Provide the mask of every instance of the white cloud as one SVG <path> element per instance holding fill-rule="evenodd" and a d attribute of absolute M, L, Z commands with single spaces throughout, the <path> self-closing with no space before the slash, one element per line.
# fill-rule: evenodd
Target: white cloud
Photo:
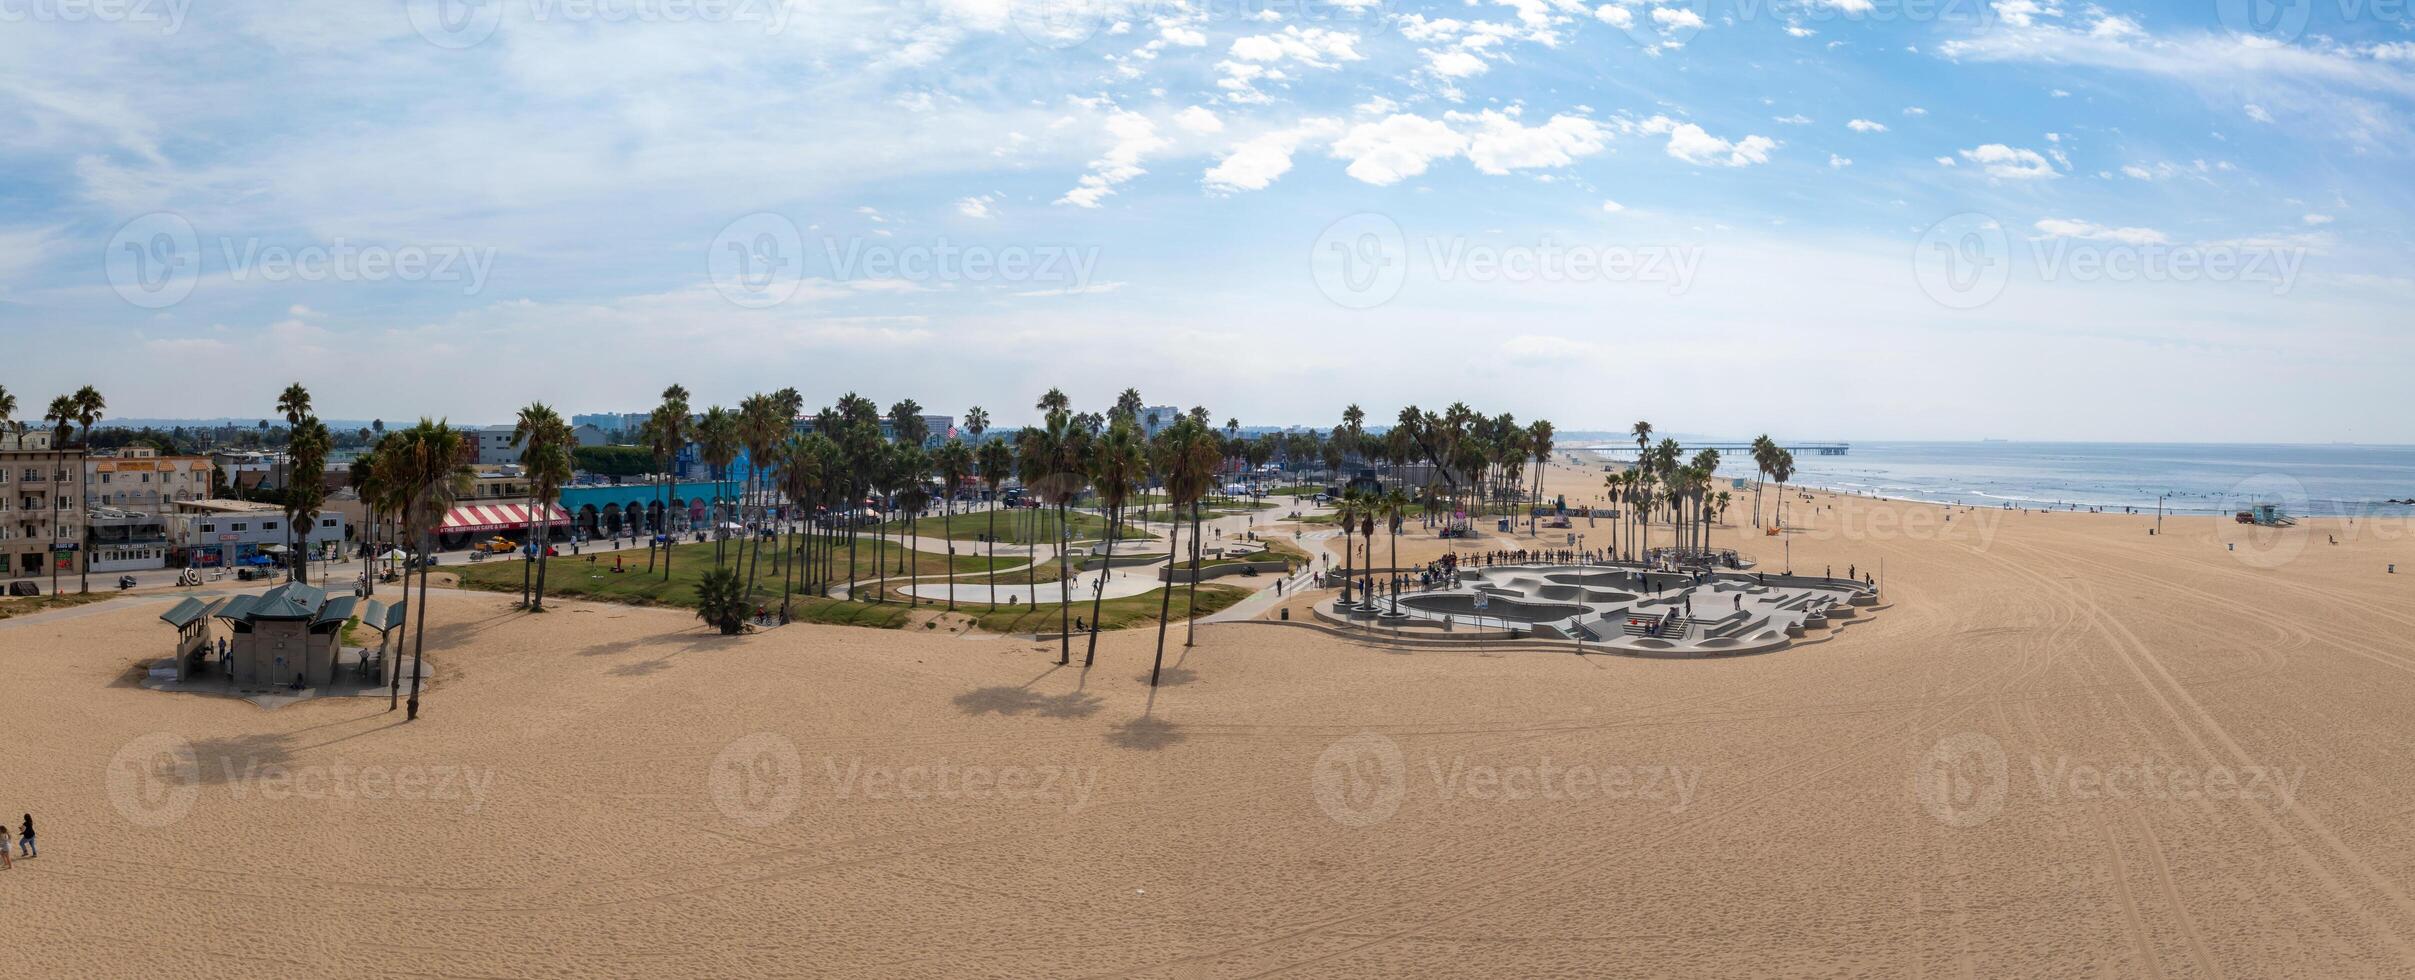
<path fill-rule="evenodd" d="M 1882 133 L 1888 131 L 1888 127 L 1881 123 L 1866 119 L 1856 118 L 1851 120 L 1845 125 L 1854 132 L 1863 133 Z"/>
<path fill-rule="evenodd" d="M 1213 111 L 1194 105 L 1177 112 L 1173 117 L 1176 124 L 1187 131 L 1199 134 L 1210 134 L 1222 131 L 1225 126 Z"/>
<path fill-rule="evenodd" d="M 1786 116 L 1775 117 L 1774 121 L 1782 124 L 1797 125 L 1808 125 L 1814 120 L 1799 113 Z"/>
<path fill-rule="evenodd" d="M 1601 210 L 1606 213 L 1617 213 L 1626 210 L 1624 205 L 1614 200 L 1605 199 L 1601 204 Z"/>
<path fill-rule="evenodd" d="M 1431 161 L 1456 155 L 1466 149 L 1467 138 L 1441 121 L 1409 114 L 1395 114 L 1380 121 L 1356 124 L 1332 146 L 1332 156 L 1351 161 L 1345 172 L 1351 177 L 1380 187 L 1424 173 Z"/>
<path fill-rule="evenodd" d="M 1292 168 L 1292 154 L 1305 142 L 1315 139 L 1328 139 L 1341 130 L 1338 121 L 1320 118 L 1303 121 L 1299 126 L 1263 134 L 1238 144 L 1203 174 L 1203 183 L 1209 190 L 1224 192 L 1263 189 Z"/>
<path fill-rule="evenodd" d="M 1430 49 L 1423 52 L 1428 60 L 1428 65 L 1436 74 L 1449 78 L 1460 78 L 1481 74 L 1488 69 L 1487 64 L 1479 57 L 1465 50 L 1453 48 L 1437 50 Z"/>
<path fill-rule="evenodd" d="M 1712 135 L 1696 124 L 1676 122 L 1664 116 L 1656 116 L 1642 124 L 1640 131 L 1653 134 L 1666 133 L 1669 138 L 1666 148 L 1668 155 L 1692 164 L 1737 167 L 1766 163 L 1772 150 L 1781 144 L 1765 136 L 1750 135 L 1733 142 Z"/>
<path fill-rule="evenodd" d="M 1983 167 L 1985 173 L 1991 177 L 2020 180 L 2050 178 L 2059 176 L 2047 159 L 2036 151 L 1999 144 L 1986 144 L 1958 152 L 1962 158 Z"/>
<path fill-rule="evenodd" d="M 2244 112 L 2252 120 L 2263 123 L 2270 123 L 2274 121 L 2269 112 L 2259 105 L 2251 104 L 2244 105 Z"/>
<path fill-rule="evenodd" d="M 1566 166 L 1578 158 L 1599 152 L 1611 135 L 1597 122 L 1580 116 L 1556 115 L 1542 125 L 1528 128 L 1519 124 L 1515 109 L 1506 112 L 1487 109 L 1475 115 L 1453 113 L 1445 117 L 1455 122 L 1474 124 L 1467 155 L 1480 172 L 1499 175 L 1517 169 Z"/>
<path fill-rule="evenodd" d="M 2306 225 L 2317 226 L 2328 224 L 2335 220 L 2331 215 L 2316 213 L 2310 213 L 2303 216 L 2302 220 Z"/>
<path fill-rule="evenodd" d="M 1170 145 L 1170 141 L 1158 135 L 1154 122 L 1144 115 L 1120 109 L 1110 111 L 1105 127 L 1112 140 L 1110 147 L 1101 157 L 1091 162 L 1090 171 L 1079 179 L 1076 186 L 1054 202 L 1095 209 L 1102 199 L 1113 194 L 1116 186 L 1147 172 L 1138 164 L 1149 155 Z"/>
<path fill-rule="evenodd" d="M 1653 8 L 1650 18 L 1661 27 L 1665 33 L 1683 29 L 1702 29 L 1705 25 L 1703 18 L 1696 12 L 1687 8 L 1662 6 Z"/>
<path fill-rule="evenodd" d="M 1829 166 L 1833 169 L 1840 169 L 1852 166 L 1853 162 L 1850 158 L 1845 158 L 1835 154 L 1829 155 Z"/>
<path fill-rule="evenodd" d="M 993 196 L 986 195 L 961 198 L 955 205 L 957 212 L 966 217 L 980 219 L 995 217 L 996 213 L 992 206 Z"/>
<path fill-rule="evenodd" d="M 1865 14 L 1871 12 L 1875 7 L 1873 0 L 1817 0 L 1817 5 L 1834 9 L 1847 14 Z"/>
<path fill-rule="evenodd" d="M 2137 227 L 2109 227 L 2076 219 L 2050 219 L 2037 221 L 2033 226 L 2045 236 L 2114 241 L 2130 245 L 2168 244 L 2169 240 L 2164 234 L 2153 229 Z"/>
<path fill-rule="evenodd" d="M 1939 156 L 1934 158 L 1935 162 L 1944 167 L 1953 167 L 1957 166 L 1957 162 L 1954 157 L 1948 156 Z"/>
<path fill-rule="evenodd" d="M 1912 117 L 1925 116 L 1928 110 L 1919 106 L 1908 106 L 1901 111 L 1903 115 Z"/>
<path fill-rule="evenodd" d="M 1632 12 L 1627 8 L 1614 3 L 1605 3 L 1594 10 L 1596 18 L 1609 25 L 1624 30 L 1632 27 L 1634 22 Z"/>

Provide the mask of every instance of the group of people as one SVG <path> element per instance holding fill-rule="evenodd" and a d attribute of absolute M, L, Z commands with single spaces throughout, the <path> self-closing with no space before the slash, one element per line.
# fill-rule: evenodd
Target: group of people
<path fill-rule="evenodd" d="M 22 816 L 22 823 L 15 842 L 16 858 L 33 858 L 38 856 L 35 825 L 32 816 L 28 813 Z M 8 869 L 14 865 L 10 855 L 11 843 L 7 826 L 4 822 L 0 822 L 0 869 Z"/>

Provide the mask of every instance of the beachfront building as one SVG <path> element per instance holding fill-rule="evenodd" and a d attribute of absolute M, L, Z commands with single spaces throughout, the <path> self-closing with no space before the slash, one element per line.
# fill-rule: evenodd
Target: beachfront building
<path fill-rule="evenodd" d="M 666 488 L 662 482 L 636 482 L 614 485 L 583 485 L 563 488 L 559 500 L 560 508 L 568 514 L 569 521 L 587 537 L 604 537 L 634 533 L 678 532 L 710 526 L 713 500 L 718 496 L 725 514 L 732 512 L 744 488 L 740 481 L 728 480 L 716 484 L 712 481 L 680 481 L 667 486 L 669 522 L 664 520 Z"/>
<path fill-rule="evenodd" d="M 92 572 L 121 572 L 168 567 L 173 545 L 167 506 L 175 502 L 211 498 L 216 466 L 207 456 L 164 456 L 151 447 L 126 447 L 112 452 L 90 455 L 84 459 L 85 553 Z"/>
<path fill-rule="evenodd" d="M 272 556 L 289 543 L 285 514 L 276 504 L 228 499 L 173 501 L 169 506 L 167 530 L 173 546 L 168 560 L 173 567 L 226 567 L 276 564 Z M 348 522 L 343 512 L 323 509 L 305 535 L 294 536 L 308 551 L 342 543 L 347 538 Z"/>
<path fill-rule="evenodd" d="M 81 572 L 84 507 L 84 451 L 53 444 L 55 432 L 29 431 L 0 433 L 0 561 L 6 562 L 0 578 L 23 579 L 74 576 Z"/>

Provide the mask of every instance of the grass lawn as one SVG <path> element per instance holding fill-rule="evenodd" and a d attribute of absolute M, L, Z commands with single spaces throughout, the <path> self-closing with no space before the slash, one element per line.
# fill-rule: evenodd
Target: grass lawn
<path fill-rule="evenodd" d="M 1010 606 L 1002 604 L 993 610 L 981 604 L 959 602 L 958 611 L 970 615 L 981 629 L 1000 633 L 1055 632 L 1059 627 L 1059 611 L 1055 603 Z M 1104 600 L 1098 618 L 1103 631 L 1155 625 L 1163 589 L 1134 596 Z M 1197 586 L 1198 610 L 1202 616 L 1230 606 L 1250 594 L 1248 590 L 1205 583 Z M 1176 622 L 1188 616 L 1187 588 L 1177 588 L 1171 597 L 1170 614 Z M 1087 621 L 1092 613 L 1089 601 L 1076 601 L 1070 613 Z"/>
<path fill-rule="evenodd" d="M 547 574 L 547 596 L 650 606 L 695 607 L 695 584 L 713 565 L 711 544 L 678 545 L 672 557 L 673 571 L 667 582 L 659 573 L 647 574 L 643 560 L 625 561 L 629 571 L 613 575 L 606 559 L 591 565 L 585 561 L 556 557 Z M 791 599 L 792 616 L 803 621 L 896 628 L 906 623 L 905 608 L 798 595 Z M 463 588 L 508 593 L 520 590 L 521 561 L 491 561 L 451 567 Z M 943 576 L 951 569 L 959 573 L 984 572 L 991 566 L 986 558 L 962 553 L 954 558 L 927 552 L 913 552 L 913 567 L 928 579 Z M 765 543 L 755 592 L 756 602 L 775 608 L 782 592 L 776 561 L 785 548 Z M 868 540 L 858 545 L 854 568 L 858 579 L 876 579 L 876 548 Z M 891 570 L 896 567 L 900 552 L 892 542 L 888 556 Z M 846 554 L 842 544 L 837 553 L 843 572 Z M 1001 558 L 1001 569 L 1011 563 Z"/>
<path fill-rule="evenodd" d="M 96 591 L 82 594 L 70 592 L 64 594 L 0 599 L 0 619 L 63 608 L 69 608 L 106 600 L 115 596 L 115 592 Z"/>
<path fill-rule="evenodd" d="M 1029 509 L 1004 510 L 996 513 L 996 531 L 1001 544 L 1024 544 L 1054 541 L 1058 525 L 1054 508 L 1042 508 L 1037 511 Z M 990 512 L 957 513 L 945 518 L 938 515 L 927 515 L 916 521 L 914 533 L 920 537 L 974 540 L 991 529 Z M 1098 539 L 1104 536 L 1108 522 L 1097 514 L 1071 510 L 1068 521 L 1076 539 Z M 1122 536 L 1128 539 L 1148 539 L 1155 536 L 1128 525 Z M 892 521 L 884 525 L 892 534 L 905 533 L 905 521 Z"/>

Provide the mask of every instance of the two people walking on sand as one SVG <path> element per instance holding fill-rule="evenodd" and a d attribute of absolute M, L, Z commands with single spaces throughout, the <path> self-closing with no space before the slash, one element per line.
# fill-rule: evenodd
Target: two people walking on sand
<path fill-rule="evenodd" d="M 29 813 L 22 816 L 22 824 L 16 844 L 18 857 L 31 858 L 38 856 L 34 821 Z M 14 866 L 9 853 L 9 836 L 5 823 L 0 823 L 0 869 L 8 869 Z"/>

